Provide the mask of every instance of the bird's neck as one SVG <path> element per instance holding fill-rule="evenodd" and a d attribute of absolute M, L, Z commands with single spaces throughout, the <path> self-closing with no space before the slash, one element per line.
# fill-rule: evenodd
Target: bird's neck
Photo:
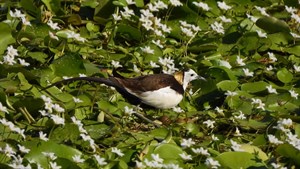
<path fill-rule="evenodd" d="M 189 82 L 186 78 L 185 80 L 184 73 L 182 72 L 177 72 L 174 74 L 174 78 L 178 81 L 179 84 L 183 86 L 184 92 L 187 87 Z"/>

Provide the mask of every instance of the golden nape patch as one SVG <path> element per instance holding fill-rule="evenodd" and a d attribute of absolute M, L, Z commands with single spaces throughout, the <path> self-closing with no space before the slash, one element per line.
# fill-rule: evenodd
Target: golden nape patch
<path fill-rule="evenodd" d="M 184 76 L 183 72 L 177 72 L 174 74 L 174 78 L 179 82 L 179 84 L 183 85 L 183 76 Z"/>

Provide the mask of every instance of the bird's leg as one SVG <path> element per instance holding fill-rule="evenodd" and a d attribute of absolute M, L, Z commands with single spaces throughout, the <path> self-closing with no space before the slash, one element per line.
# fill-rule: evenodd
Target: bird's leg
<path fill-rule="evenodd" d="M 151 120 L 139 113 L 140 107 L 138 106 L 136 107 L 137 109 L 133 114 L 139 118 L 147 122 L 152 124 L 156 127 L 161 127 L 161 125 L 157 123 L 155 123 L 155 122 Z"/>

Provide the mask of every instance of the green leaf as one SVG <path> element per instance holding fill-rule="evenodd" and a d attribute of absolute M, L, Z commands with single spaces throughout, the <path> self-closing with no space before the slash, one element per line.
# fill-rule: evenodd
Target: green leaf
<path fill-rule="evenodd" d="M 12 37 L 11 32 L 11 28 L 5 23 L 1 22 L 0 25 L 0 45 L 1 43 L 0 48 L 0 54 L 2 55 L 7 48 L 9 44 L 15 43 L 15 39 Z"/>
<path fill-rule="evenodd" d="M 28 52 L 28 54 L 27 52 L 28 56 L 42 63 L 44 63 L 45 62 L 47 57 L 48 57 L 48 55 L 42 52 Z"/>
<path fill-rule="evenodd" d="M 267 154 L 261 150 L 261 149 L 256 146 L 255 146 L 248 144 L 241 144 L 241 147 L 240 148 L 246 152 L 257 155 L 257 157 L 264 161 L 266 161 L 268 158 Z"/>
<path fill-rule="evenodd" d="M 27 160 L 31 160 L 37 162 L 35 163 L 39 163 L 43 168 L 48 168 L 48 160 L 45 155 L 42 154 L 42 152 L 53 152 L 58 158 L 62 158 L 67 159 L 73 161 L 72 157 L 75 155 L 79 155 L 79 157 L 82 153 L 78 150 L 73 148 L 72 147 L 61 144 L 58 144 L 50 140 L 46 142 L 45 141 L 35 140 L 29 140 L 31 141 L 27 141 L 23 142 L 23 144 L 26 148 L 30 149 L 30 152 L 25 155 L 25 157 Z"/>
<path fill-rule="evenodd" d="M 226 168 L 237 169 L 243 168 L 256 167 L 263 166 L 263 164 L 257 162 L 255 159 L 254 155 L 251 154 L 247 152 L 225 152 L 216 157 L 216 160 L 218 160 L 222 167 Z"/>
<path fill-rule="evenodd" d="M 54 61 L 50 66 L 53 71 L 54 71 L 55 75 L 60 76 L 72 76 L 76 75 L 76 76 L 80 73 L 85 73 L 85 68 L 83 62 L 83 61 L 79 55 L 74 53 L 69 53 L 67 54 L 66 54 L 60 58 Z"/>
<path fill-rule="evenodd" d="M 277 77 L 280 81 L 284 83 L 288 83 L 292 81 L 293 77 L 293 74 L 286 69 L 287 68 L 283 68 L 277 72 Z"/>
<path fill-rule="evenodd" d="M 158 154 L 159 154 L 160 157 L 167 160 L 175 160 L 180 158 L 179 153 L 180 155 L 183 151 L 180 147 L 175 144 L 169 143 L 165 143 L 161 144 L 154 149 L 153 153 Z"/>
<path fill-rule="evenodd" d="M 282 144 L 278 146 L 276 150 L 277 153 L 282 156 L 290 159 L 293 160 L 294 163 L 296 163 L 296 165 L 300 166 L 300 155 L 299 150 L 295 149 L 292 145 L 288 144 Z"/>
<path fill-rule="evenodd" d="M 266 90 L 266 86 L 268 86 L 268 83 L 267 83 L 263 81 L 258 81 L 260 82 L 245 83 L 241 85 L 241 90 L 242 90 L 249 93 L 253 93 L 260 92 Z"/>
<path fill-rule="evenodd" d="M 28 90 L 32 87 L 31 83 L 30 85 L 24 75 L 20 72 L 18 74 L 18 77 L 20 81 L 20 90 Z"/>
<path fill-rule="evenodd" d="M 269 17 L 265 16 L 260 18 L 256 21 L 256 25 L 261 28 L 265 30 L 266 32 L 270 33 L 285 32 L 289 33 L 290 31 L 289 27 L 286 22 L 280 20 L 274 17 Z"/>
<path fill-rule="evenodd" d="M 216 85 L 220 90 L 225 91 L 232 91 L 236 90 L 239 84 L 238 81 L 227 80 L 223 80 L 225 81 L 222 81 L 216 84 L 218 85 Z"/>

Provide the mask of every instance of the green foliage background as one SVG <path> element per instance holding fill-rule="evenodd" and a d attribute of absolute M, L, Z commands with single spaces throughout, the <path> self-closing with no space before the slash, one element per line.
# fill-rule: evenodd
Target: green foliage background
<path fill-rule="evenodd" d="M 49 162 L 55 162 L 62 168 L 130 168 L 136 167 L 136 161 L 143 162 L 154 160 L 152 155 L 158 154 L 163 160 L 161 168 L 171 164 L 184 168 L 202 168 L 213 167 L 206 164 L 207 156 L 194 153 L 191 148 L 206 148 L 213 159 L 219 162 L 221 168 L 246 168 L 251 167 L 270 168 L 276 164 L 290 168 L 300 166 L 300 139 L 299 110 L 300 100 L 290 93 L 299 93 L 300 37 L 290 33 L 299 34 L 299 22 L 295 18 L 299 17 L 299 2 L 295 0 L 225 0 L 232 8 L 226 11 L 219 8 L 216 0 L 205 0 L 211 10 L 206 11 L 194 5 L 194 0 L 181 1 L 183 6 L 173 7 L 169 1 L 164 1 L 169 7 L 153 14 L 172 30 L 160 36 L 142 26 L 140 9 L 147 9 L 149 4 L 156 1 L 135 0 L 135 5 L 128 5 L 125 0 L 84 0 L 80 1 L 56 0 L 16 0 L 14 1 L 1 1 L 0 20 L 0 102 L 7 110 L 1 109 L 0 114 L 1 118 L 11 122 L 19 129 L 17 132 L 2 121 L 0 125 L 0 166 L 17 168 L 15 164 L 36 168 L 38 164 L 44 168 L 54 168 Z M 45 87 L 66 77 L 75 77 L 81 75 L 107 77 L 113 68 L 112 61 L 118 61 L 122 66 L 119 72 L 127 77 L 158 73 L 168 70 L 167 66 L 158 63 L 162 57 L 173 59 L 176 68 L 190 67 L 208 80 L 206 81 L 195 81 L 191 86 L 179 106 L 184 112 L 178 113 L 173 110 L 146 110 L 138 111 L 161 125 L 159 129 L 140 119 L 125 113 L 125 107 L 136 109 L 125 100 L 114 90 L 94 83 L 78 82 L 42 90 Z M 51 115 L 43 116 L 39 111 L 46 108 L 42 95 L 52 98 L 52 102 L 63 108 L 64 112 L 53 111 L 48 113 L 62 117 L 64 124 L 56 124 Z M 182 33 L 180 20 L 198 26 L 202 29 L 190 37 Z M 10 46 L 18 50 L 16 64 L 10 65 L 4 61 Z M 80 120 L 94 144 L 84 140 L 78 127 L 71 119 L 73 117 Z M 113 20 L 112 13 L 120 16 L 126 5 L 136 13 L 128 19 Z M 232 22 L 223 24 L 224 33 L 218 33 L 211 26 L 216 22 L 221 23 L 220 16 L 230 18 Z M 19 9 L 31 25 L 24 25 L 19 18 L 12 17 L 10 12 Z M 283 142 L 275 145 L 268 138 L 270 133 Z M 190 147 L 183 147 L 182 142 L 186 139 L 192 139 L 195 143 Z M 53 152 L 58 157 L 54 160 L 46 157 L 42 152 Z M 60 30 L 54 30 L 47 24 L 50 20 L 59 25 Z M 183 152 L 192 155 L 192 159 L 186 161 L 180 157 Z M 292 125 L 283 124 L 282 128 L 278 128 L 284 119 L 292 119 Z M 82 41 L 67 36 L 72 32 L 77 32 Z M 46 134 L 50 141 L 42 141 L 39 136 L 40 131 Z M 239 144 L 240 151 L 235 151 L 232 147 L 232 139 Z M 21 152 L 17 145 L 22 145 L 31 150 L 27 153 Z M 119 156 L 111 151 L 116 146 L 125 156 Z M 153 49 L 153 55 L 142 51 L 146 45 Z M 256 7 L 264 7 L 269 16 L 262 15 Z M 17 58 L 23 59 L 31 65 L 23 66 L 17 62 Z M 96 154 L 105 159 L 105 166 L 95 159 Z M 292 7 L 296 9 L 294 18 L 285 8 Z M 80 163 L 73 160 L 74 155 L 78 155 L 85 161 Z M 8 144 L 15 153 L 13 157 L 5 148 Z M 267 88 L 270 84 L 278 93 L 270 93 Z M 247 14 L 257 17 L 257 22 L 251 21 Z M 214 121 L 213 127 L 206 126 L 207 120 Z M 246 76 L 245 69 L 253 72 L 253 76 Z M 152 42 L 160 39 L 162 48 Z M 267 37 L 261 37 L 257 31 L 265 32 Z M 151 62 L 157 63 L 160 67 L 152 68 Z M 236 118 L 241 113 L 245 115 L 244 119 Z M 246 65 L 236 62 L 240 57 Z M 54 33 L 58 39 L 51 37 L 48 32 Z M 79 103 L 74 102 L 74 97 L 83 101 Z M 254 103 L 254 99 L 260 99 L 261 103 Z M 270 58 L 271 52 L 277 59 Z M 24 132 L 25 138 L 18 134 Z M 17 163 L 16 157 L 21 158 Z"/>

